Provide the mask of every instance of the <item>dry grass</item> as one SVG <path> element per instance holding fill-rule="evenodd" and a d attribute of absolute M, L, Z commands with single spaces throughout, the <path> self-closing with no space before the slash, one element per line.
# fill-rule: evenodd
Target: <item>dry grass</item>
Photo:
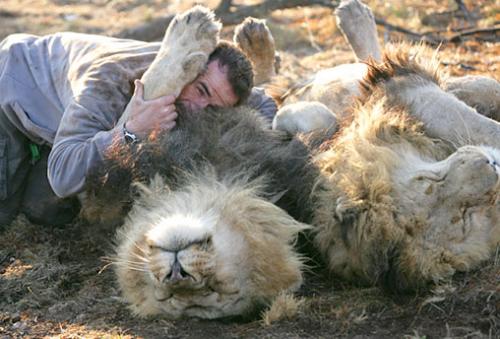
<path fill-rule="evenodd" d="M 264 315 L 264 321 L 257 319 L 243 323 L 236 321 L 199 321 L 193 320 L 167 321 L 160 318 L 141 320 L 132 317 L 121 300 L 110 269 L 100 272 L 105 264 L 100 258 L 109 254 L 113 232 L 77 222 L 62 229 L 43 228 L 29 223 L 21 217 L 0 235 L 0 336 L 14 337 L 109 338 L 162 337 L 354 337 L 364 338 L 379 337 L 432 338 L 436 337 L 465 338 L 475 337 L 500 338 L 500 253 L 481 268 L 469 273 L 457 275 L 453 280 L 428 292 L 400 296 L 388 295 L 377 289 L 346 284 L 321 270 L 309 275 L 298 297 L 284 296 Z M 0 11 L 0 39 L 11 33 L 22 32 L 42 34 L 66 30 L 93 33 L 111 34 L 187 5 L 185 1 L 137 0 L 2 0 Z M 282 73 L 297 80 L 318 69 L 354 60 L 350 50 L 335 27 L 330 11 L 320 8 L 277 11 L 268 19 L 282 53 Z M 424 16 L 453 8 L 454 1 L 368 0 L 377 15 L 393 23 L 418 31 L 441 29 L 451 34 L 453 28 L 466 24 L 463 20 L 445 20 L 442 26 L 423 26 L 420 21 Z M 445 68 L 452 74 L 483 74 L 500 78 L 500 44 L 469 42 L 441 46 L 440 53 Z M 469 0 L 465 3 L 479 17 L 478 25 L 483 27 L 500 21 L 500 5 L 497 0 L 484 0 L 479 3 Z M 380 39 L 402 39 L 400 35 L 388 32 L 379 27 Z M 224 34 L 230 36 L 231 27 Z"/>
<path fill-rule="evenodd" d="M 279 321 L 284 320 L 292 320 L 297 314 L 299 310 L 304 304 L 304 299 L 295 297 L 294 295 L 285 293 L 280 293 L 275 299 L 269 309 L 266 310 L 262 315 L 262 319 L 265 325 L 268 326 Z"/>

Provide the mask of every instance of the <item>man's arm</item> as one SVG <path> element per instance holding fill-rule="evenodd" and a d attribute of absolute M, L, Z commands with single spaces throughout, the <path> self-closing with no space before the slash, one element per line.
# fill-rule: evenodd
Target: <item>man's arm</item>
<path fill-rule="evenodd" d="M 116 111 L 116 106 L 120 107 L 120 101 L 124 102 L 127 98 L 121 98 L 118 92 L 113 99 L 101 96 L 83 95 L 74 99 L 65 111 L 50 154 L 48 164 L 48 175 L 49 181 L 55 193 L 60 197 L 64 197 L 78 193 L 83 190 L 87 174 L 104 160 L 106 149 L 114 142 L 125 142 L 122 124 L 114 124 L 118 118 Z M 168 130 L 174 127 L 176 115 L 173 103 L 175 99 L 172 95 L 148 101 L 143 100 L 143 89 L 141 83 L 136 81 L 136 90 L 128 105 L 131 112 L 130 119 L 127 123 L 127 129 L 137 134 L 138 138 L 144 138 L 154 129 Z M 88 92 L 98 95 L 102 93 L 95 84 L 89 83 L 87 87 Z"/>
<path fill-rule="evenodd" d="M 86 107 L 87 102 L 99 100 L 92 97 L 78 97 L 66 109 L 48 159 L 48 179 L 55 193 L 62 198 L 83 191 L 86 176 L 90 169 L 99 164 L 104 158 L 104 152 L 114 139 L 124 138 L 118 126 L 113 126 L 112 118 L 101 114 Z"/>

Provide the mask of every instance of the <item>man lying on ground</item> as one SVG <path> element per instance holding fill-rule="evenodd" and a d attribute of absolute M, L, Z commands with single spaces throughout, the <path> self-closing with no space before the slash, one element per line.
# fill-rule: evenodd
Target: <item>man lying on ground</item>
<path fill-rule="evenodd" d="M 144 138 L 153 130 L 167 131 L 174 128 L 177 115 L 176 105 L 180 104 L 195 112 L 209 106 L 229 107 L 247 103 L 271 121 L 276 111 L 275 102 L 260 90 L 253 89 L 253 76 L 251 63 L 240 49 L 227 42 L 219 42 L 209 57 L 204 69 L 195 80 L 186 85 L 178 96 L 169 95 L 150 100 L 143 100 L 144 89 L 139 79 L 152 63 L 160 48 L 161 44 L 74 33 L 58 33 L 42 37 L 24 34 L 11 35 L 0 43 L 0 225 L 8 225 L 21 210 L 34 222 L 55 225 L 70 222 L 79 211 L 79 203 L 73 196 L 83 190 L 87 173 L 102 160 L 106 149 L 112 141 L 131 142 Z M 127 120 L 122 124 L 120 118 L 127 106 Z"/>

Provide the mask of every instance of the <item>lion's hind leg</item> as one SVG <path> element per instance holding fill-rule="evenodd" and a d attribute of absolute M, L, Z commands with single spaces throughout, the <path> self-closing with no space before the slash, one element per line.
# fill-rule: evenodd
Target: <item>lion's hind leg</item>
<path fill-rule="evenodd" d="M 275 43 L 272 35 L 264 20 L 248 17 L 239 25 L 235 29 L 233 40 L 238 47 L 246 54 L 253 64 L 254 70 L 254 84 L 259 85 L 268 82 L 277 72 L 278 62 L 278 57 L 275 51 Z"/>

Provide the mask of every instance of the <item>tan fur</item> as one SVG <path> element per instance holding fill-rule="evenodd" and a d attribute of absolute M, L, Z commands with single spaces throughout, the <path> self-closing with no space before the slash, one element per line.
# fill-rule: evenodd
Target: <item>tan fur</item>
<path fill-rule="evenodd" d="M 125 224 L 118 234 L 118 246 L 116 252 L 117 275 L 119 284 L 134 313 L 141 316 L 161 314 L 174 318 L 185 316 L 212 318 L 244 314 L 269 301 L 283 291 L 294 291 L 301 283 L 301 260 L 293 250 L 294 238 L 306 226 L 297 222 L 282 210 L 257 196 L 258 183 L 246 184 L 230 179 L 219 181 L 209 170 L 199 178 L 192 177 L 188 186 L 181 190 L 173 192 L 164 186 L 161 179 L 156 178 L 149 187 L 142 187 L 143 194 L 136 203 Z M 175 254 L 187 275 L 178 280 L 168 278 L 172 272 Z"/>
<path fill-rule="evenodd" d="M 287 104 L 306 101 L 317 101 L 324 104 L 334 113 L 339 117 L 345 117 L 349 109 L 353 104 L 355 98 L 360 94 L 359 83 L 366 74 L 367 68 L 365 64 L 359 63 L 347 64 L 319 71 L 304 83 L 294 88 L 285 94 L 283 104 Z"/>
<path fill-rule="evenodd" d="M 469 107 L 441 89 L 441 77 L 434 61 L 426 62 L 409 54 L 405 46 L 387 54 L 383 64 L 364 66 L 362 86 L 365 99 L 354 105 L 352 123 L 345 125 L 339 136 L 323 146 L 315 161 L 321 169 L 313 199 L 317 204 L 314 216 L 314 243 L 325 256 L 332 271 L 345 278 L 373 283 L 383 282 L 401 289 L 409 289 L 449 277 L 456 271 L 470 269 L 486 259 L 500 241 L 498 197 L 498 165 L 500 154 L 496 149 L 480 146 L 457 147 L 472 141 L 478 143 L 481 139 L 449 139 L 458 131 L 448 127 L 437 128 L 432 124 L 443 123 L 445 106 L 461 118 L 470 114 Z M 158 177 L 147 187 L 142 187 L 143 194 L 134 206 L 118 236 L 116 258 L 118 282 L 134 313 L 141 316 L 164 314 L 173 318 L 184 316 L 211 318 L 244 314 L 271 300 L 284 291 L 294 291 L 302 282 L 300 257 L 293 251 L 293 243 L 298 232 L 306 228 L 274 205 L 258 196 L 259 184 L 228 178 L 220 180 L 208 169 L 190 177 L 186 187 L 171 192 Z M 428 98 L 438 101 L 436 117 L 431 114 Z M 472 120 L 473 136 L 481 134 L 483 122 L 475 125 Z M 449 133 L 439 137 L 453 144 L 429 137 L 444 130 Z M 497 128 L 488 122 L 487 130 Z M 458 118 L 452 115 L 451 122 L 456 123 Z M 346 95 L 352 104 L 352 96 Z"/>
<path fill-rule="evenodd" d="M 315 101 L 305 101 L 286 105 L 280 108 L 273 119 L 272 125 L 272 129 L 277 130 L 285 131 L 291 134 L 302 133 L 307 133 L 317 129 L 328 128 L 335 130 L 337 129 L 337 120 L 335 114 L 331 111 L 322 103 Z"/>
<path fill-rule="evenodd" d="M 455 150 L 424 133 L 425 125 L 411 117 L 412 111 L 421 109 L 413 105 L 406 108 L 396 100 L 398 88 L 391 82 L 403 83 L 409 88 L 415 88 L 427 82 L 435 82 L 438 78 L 437 69 L 430 64 L 416 63 L 403 48 L 386 57 L 384 64 L 370 66 L 368 75 L 363 84 L 367 96 L 355 109 L 352 123 L 344 128 L 325 153 L 318 155 L 317 162 L 324 176 L 319 179 L 316 197 L 319 203 L 314 220 L 315 230 L 315 243 L 325 256 L 332 271 L 348 279 L 388 285 L 392 288 L 410 289 L 449 277 L 455 272 L 470 269 L 489 257 L 500 240 L 498 219 L 500 210 L 498 202 L 500 153 L 496 148 L 465 146 Z"/>
<path fill-rule="evenodd" d="M 481 114 L 496 121 L 500 121 L 500 82 L 492 78 L 478 75 L 469 75 L 461 77 L 450 77 L 444 84 L 444 89 L 448 92 L 454 95 L 469 106 L 476 109 Z"/>

